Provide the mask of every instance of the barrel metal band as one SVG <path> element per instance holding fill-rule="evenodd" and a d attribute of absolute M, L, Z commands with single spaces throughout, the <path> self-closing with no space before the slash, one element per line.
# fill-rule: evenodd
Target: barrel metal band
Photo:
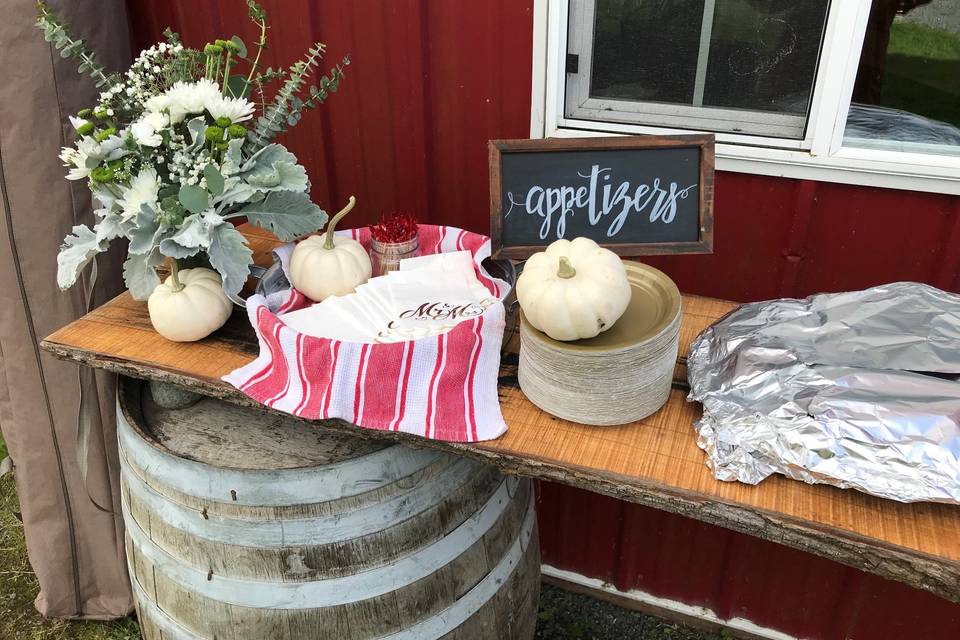
<path fill-rule="evenodd" d="M 121 474 L 129 494 L 162 522 L 191 536 L 223 544 L 259 548 L 278 548 L 328 544 L 357 538 L 376 533 L 392 525 L 418 515 L 437 505 L 469 480 L 477 465 L 466 459 L 457 459 L 410 491 L 364 507 L 330 515 L 282 520 L 255 520 L 239 517 L 231 517 L 210 513 L 202 515 L 199 509 L 180 505 L 150 487 L 121 457 Z"/>
<path fill-rule="evenodd" d="M 493 527 L 510 503 L 509 493 L 519 479 L 507 476 L 480 510 L 443 538 L 409 555 L 399 558 L 393 563 L 351 575 L 312 582 L 286 583 L 269 583 L 210 575 L 204 570 L 186 565 L 155 544 L 130 515 L 128 505 L 123 501 L 124 518 L 128 534 L 138 551 L 168 578 L 186 589 L 222 602 L 247 607 L 285 609 L 296 609 L 337 606 L 382 595 L 409 585 L 434 573 L 461 555 Z"/>

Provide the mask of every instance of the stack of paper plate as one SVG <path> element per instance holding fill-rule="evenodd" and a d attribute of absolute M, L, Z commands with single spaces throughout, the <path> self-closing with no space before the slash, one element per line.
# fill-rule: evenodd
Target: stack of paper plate
<path fill-rule="evenodd" d="M 518 376 L 521 389 L 536 406 L 560 418 L 592 425 L 619 425 L 642 419 L 662 407 L 669 396 L 677 356 L 681 313 L 681 298 L 677 286 L 661 271 L 636 262 L 624 261 L 632 292 L 630 305 L 613 327 L 593 338 L 569 342 L 556 341 L 529 325 L 521 315 L 521 345 Z"/>

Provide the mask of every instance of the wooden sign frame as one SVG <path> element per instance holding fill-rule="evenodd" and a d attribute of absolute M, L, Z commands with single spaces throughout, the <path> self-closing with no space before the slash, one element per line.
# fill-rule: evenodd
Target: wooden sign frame
<path fill-rule="evenodd" d="M 698 241 L 643 243 L 600 243 L 605 247 L 624 257 L 669 254 L 701 254 L 713 252 L 713 192 L 715 159 L 714 138 L 712 134 L 669 136 L 637 136 L 500 140 L 490 140 L 488 144 L 490 191 L 492 258 L 524 260 L 534 253 L 544 250 L 545 246 L 502 246 L 503 222 L 502 181 L 502 154 L 551 151 L 617 150 L 647 150 L 681 148 L 700 148 L 699 193 L 699 237 Z"/>

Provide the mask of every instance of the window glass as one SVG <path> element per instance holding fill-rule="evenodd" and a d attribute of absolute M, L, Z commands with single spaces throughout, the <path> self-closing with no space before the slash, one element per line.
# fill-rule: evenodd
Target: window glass
<path fill-rule="evenodd" d="M 678 0 L 668 3 L 639 0 L 597 0 L 595 14 L 593 61 L 590 96 L 643 101 L 692 104 L 705 0 Z"/>
<path fill-rule="evenodd" d="M 810 101 L 829 2 L 823 0 L 595 0 L 592 69 L 589 93 L 591 97 L 806 115 Z"/>
<path fill-rule="evenodd" d="M 960 3 L 956 0 L 873 0 L 844 137 L 844 145 L 912 152 L 960 155 Z"/>
<path fill-rule="evenodd" d="M 728 107 L 803 114 L 807 113 L 813 89 L 828 5 L 827 0 L 805 0 L 721 1 L 716 3 L 711 36 L 703 104 Z"/>

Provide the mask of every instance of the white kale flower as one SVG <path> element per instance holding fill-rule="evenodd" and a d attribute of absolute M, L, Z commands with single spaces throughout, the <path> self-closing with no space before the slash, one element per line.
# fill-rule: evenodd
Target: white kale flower
<path fill-rule="evenodd" d="M 124 221 L 133 220 L 140 211 L 142 205 L 146 204 L 155 209 L 157 205 L 160 185 L 156 171 L 151 167 L 143 169 L 132 179 L 127 187 L 121 187 L 121 197 L 118 203 L 122 210 L 121 215 Z"/>

